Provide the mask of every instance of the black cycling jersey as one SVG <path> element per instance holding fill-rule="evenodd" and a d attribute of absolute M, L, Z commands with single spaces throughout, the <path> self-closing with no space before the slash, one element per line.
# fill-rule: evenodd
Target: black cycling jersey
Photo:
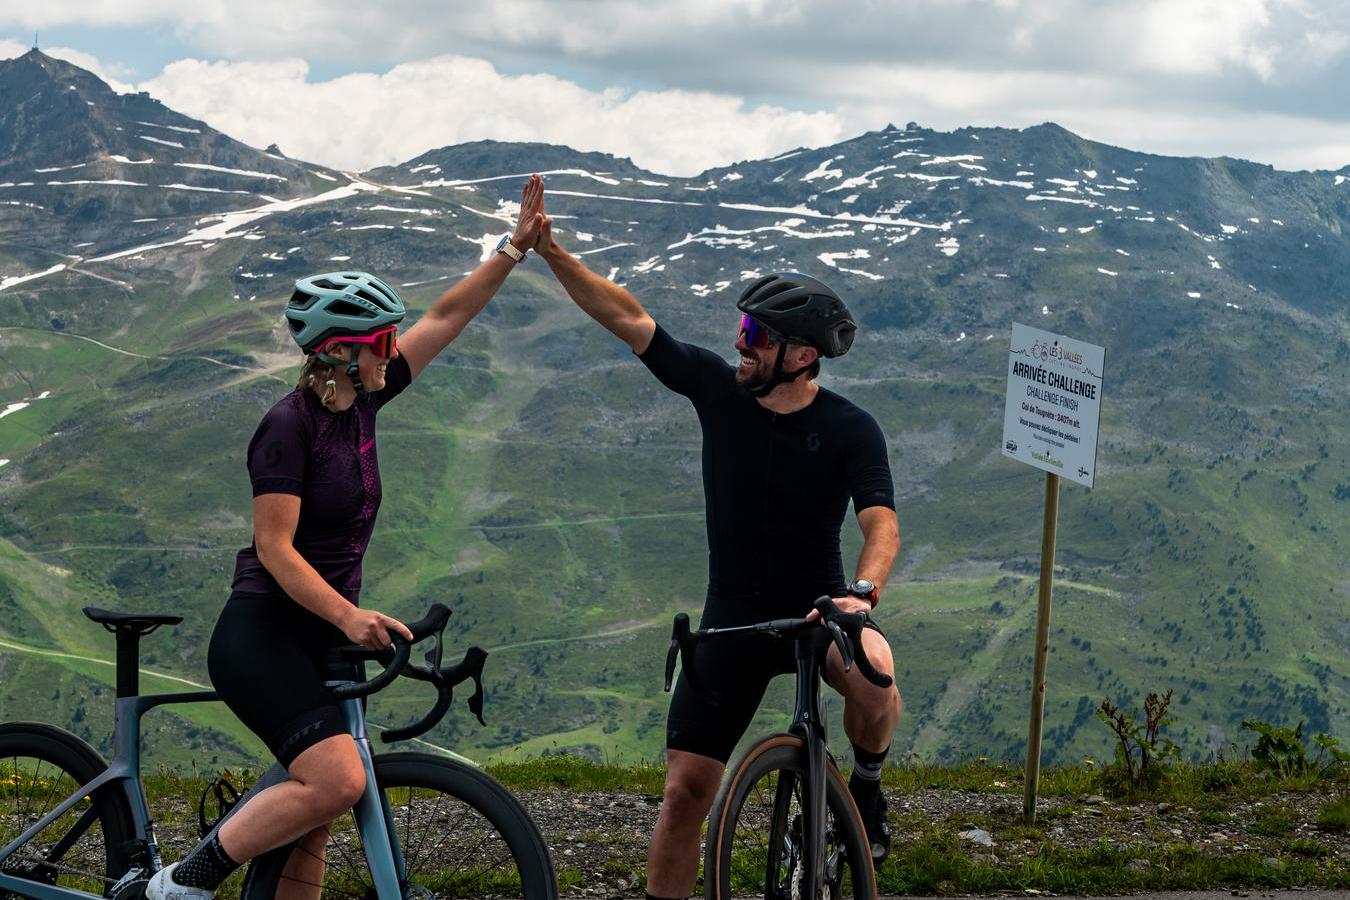
<path fill-rule="evenodd" d="M 701 623 L 703 627 L 745 624 L 770 618 L 804 615 L 819 595 L 843 596 L 846 586 L 840 550 L 840 530 L 851 498 L 856 511 L 877 505 L 894 509 L 893 489 L 884 438 L 874 418 L 846 399 L 822 387 L 807 408 L 788 414 L 773 413 L 735 381 L 735 369 L 712 351 L 676 341 L 658 325 L 648 349 L 638 357 L 667 387 L 691 399 L 703 431 L 702 459 L 709 552 L 709 586 Z M 667 747 L 726 761 L 751 721 L 772 676 L 793 671 L 793 645 L 767 638 L 749 637 L 701 645 L 696 660 L 705 681 L 722 692 L 719 701 L 692 691 L 682 672 L 674 689 L 667 722 Z"/>
<path fill-rule="evenodd" d="M 767 409 L 735 381 L 735 368 L 711 351 L 675 340 L 658 325 L 648 349 L 638 357 L 666 387 L 688 397 L 696 409 L 703 431 L 702 463 L 709 551 L 709 583 L 704 625 L 724 625 L 803 613 L 823 592 L 841 596 L 846 585 L 840 550 L 840 530 L 851 498 L 856 511 L 877 505 L 894 509 L 893 490 L 884 437 L 873 417 L 838 394 L 821 387 L 810 406 L 784 415 Z"/>

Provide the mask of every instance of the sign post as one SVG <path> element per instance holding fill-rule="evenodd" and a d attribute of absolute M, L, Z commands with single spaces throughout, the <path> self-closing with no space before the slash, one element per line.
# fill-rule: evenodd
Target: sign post
<path fill-rule="evenodd" d="M 1094 481 L 1104 358 L 1104 348 L 1014 323 L 1010 350 L 1002 454 L 1046 471 L 1046 482 L 1035 645 L 1027 749 L 1024 821 L 1034 823 L 1039 779 L 1060 480 L 1060 476 L 1092 488 Z"/>

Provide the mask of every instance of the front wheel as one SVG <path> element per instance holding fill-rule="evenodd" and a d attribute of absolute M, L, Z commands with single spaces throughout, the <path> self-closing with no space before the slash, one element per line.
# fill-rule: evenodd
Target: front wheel
<path fill-rule="evenodd" d="M 805 848 L 803 796 L 807 754 L 803 739 L 782 733 L 765 739 L 748 749 L 731 767 L 729 776 L 721 788 L 711 811 L 705 850 L 704 876 L 706 900 L 729 900 L 733 897 L 760 896 L 770 900 L 811 900 L 809 886 L 802 884 Z M 842 777 L 831 760 L 826 767 L 826 825 L 822 900 L 874 899 L 877 893 L 870 849 L 861 820 Z"/>
<path fill-rule="evenodd" d="M 456 761 L 426 754 L 397 753 L 378 756 L 373 759 L 377 785 L 389 813 L 406 871 L 402 896 L 409 898 L 525 898 L 529 900 L 557 900 L 558 889 L 547 847 L 530 814 L 506 788 L 482 771 Z M 347 812 L 333 824 L 324 855 L 326 862 L 322 891 L 324 897 L 376 898 L 377 894 L 359 838 L 354 812 Z M 241 894 L 245 900 L 274 899 L 293 851 L 284 847 L 253 860 Z"/>

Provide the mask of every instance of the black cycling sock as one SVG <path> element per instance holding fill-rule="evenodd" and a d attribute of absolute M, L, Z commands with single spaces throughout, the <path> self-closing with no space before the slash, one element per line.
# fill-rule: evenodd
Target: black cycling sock
<path fill-rule="evenodd" d="M 853 744 L 851 748 L 854 756 L 854 766 L 849 784 L 850 790 L 856 793 L 860 790 L 874 791 L 879 788 L 881 772 L 886 758 L 889 752 L 889 745 L 881 751 L 877 752 L 868 751 Z"/>
<path fill-rule="evenodd" d="M 218 833 L 214 833 L 208 840 L 201 843 L 182 860 L 172 874 L 173 881 L 180 885 L 200 888 L 213 891 L 233 872 L 241 865 L 230 858 L 220 843 Z"/>

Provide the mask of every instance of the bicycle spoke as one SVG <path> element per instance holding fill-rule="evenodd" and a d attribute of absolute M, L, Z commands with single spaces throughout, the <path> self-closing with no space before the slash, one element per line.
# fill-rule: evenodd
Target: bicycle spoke
<path fill-rule="evenodd" d="M 367 887 L 373 886 L 372 880 L 367 876 L 363 853 L 360 858 L 360 863 L 353 857 L 352 852 L 345 842 L 330 833 L 329 846 L 336 846 L 345 866 L 345 870 L 351 875 L 353 881 L 361 883 Z M 355 835 L 356 841 L 360 841 L 359 833 L 356 828 L 353 814 L 353 825 L 350 832 L 344 832 L 344 837 L 348 834 Z M 332 870 L 338 868 L 330 863 L 328 869 Z"/>

